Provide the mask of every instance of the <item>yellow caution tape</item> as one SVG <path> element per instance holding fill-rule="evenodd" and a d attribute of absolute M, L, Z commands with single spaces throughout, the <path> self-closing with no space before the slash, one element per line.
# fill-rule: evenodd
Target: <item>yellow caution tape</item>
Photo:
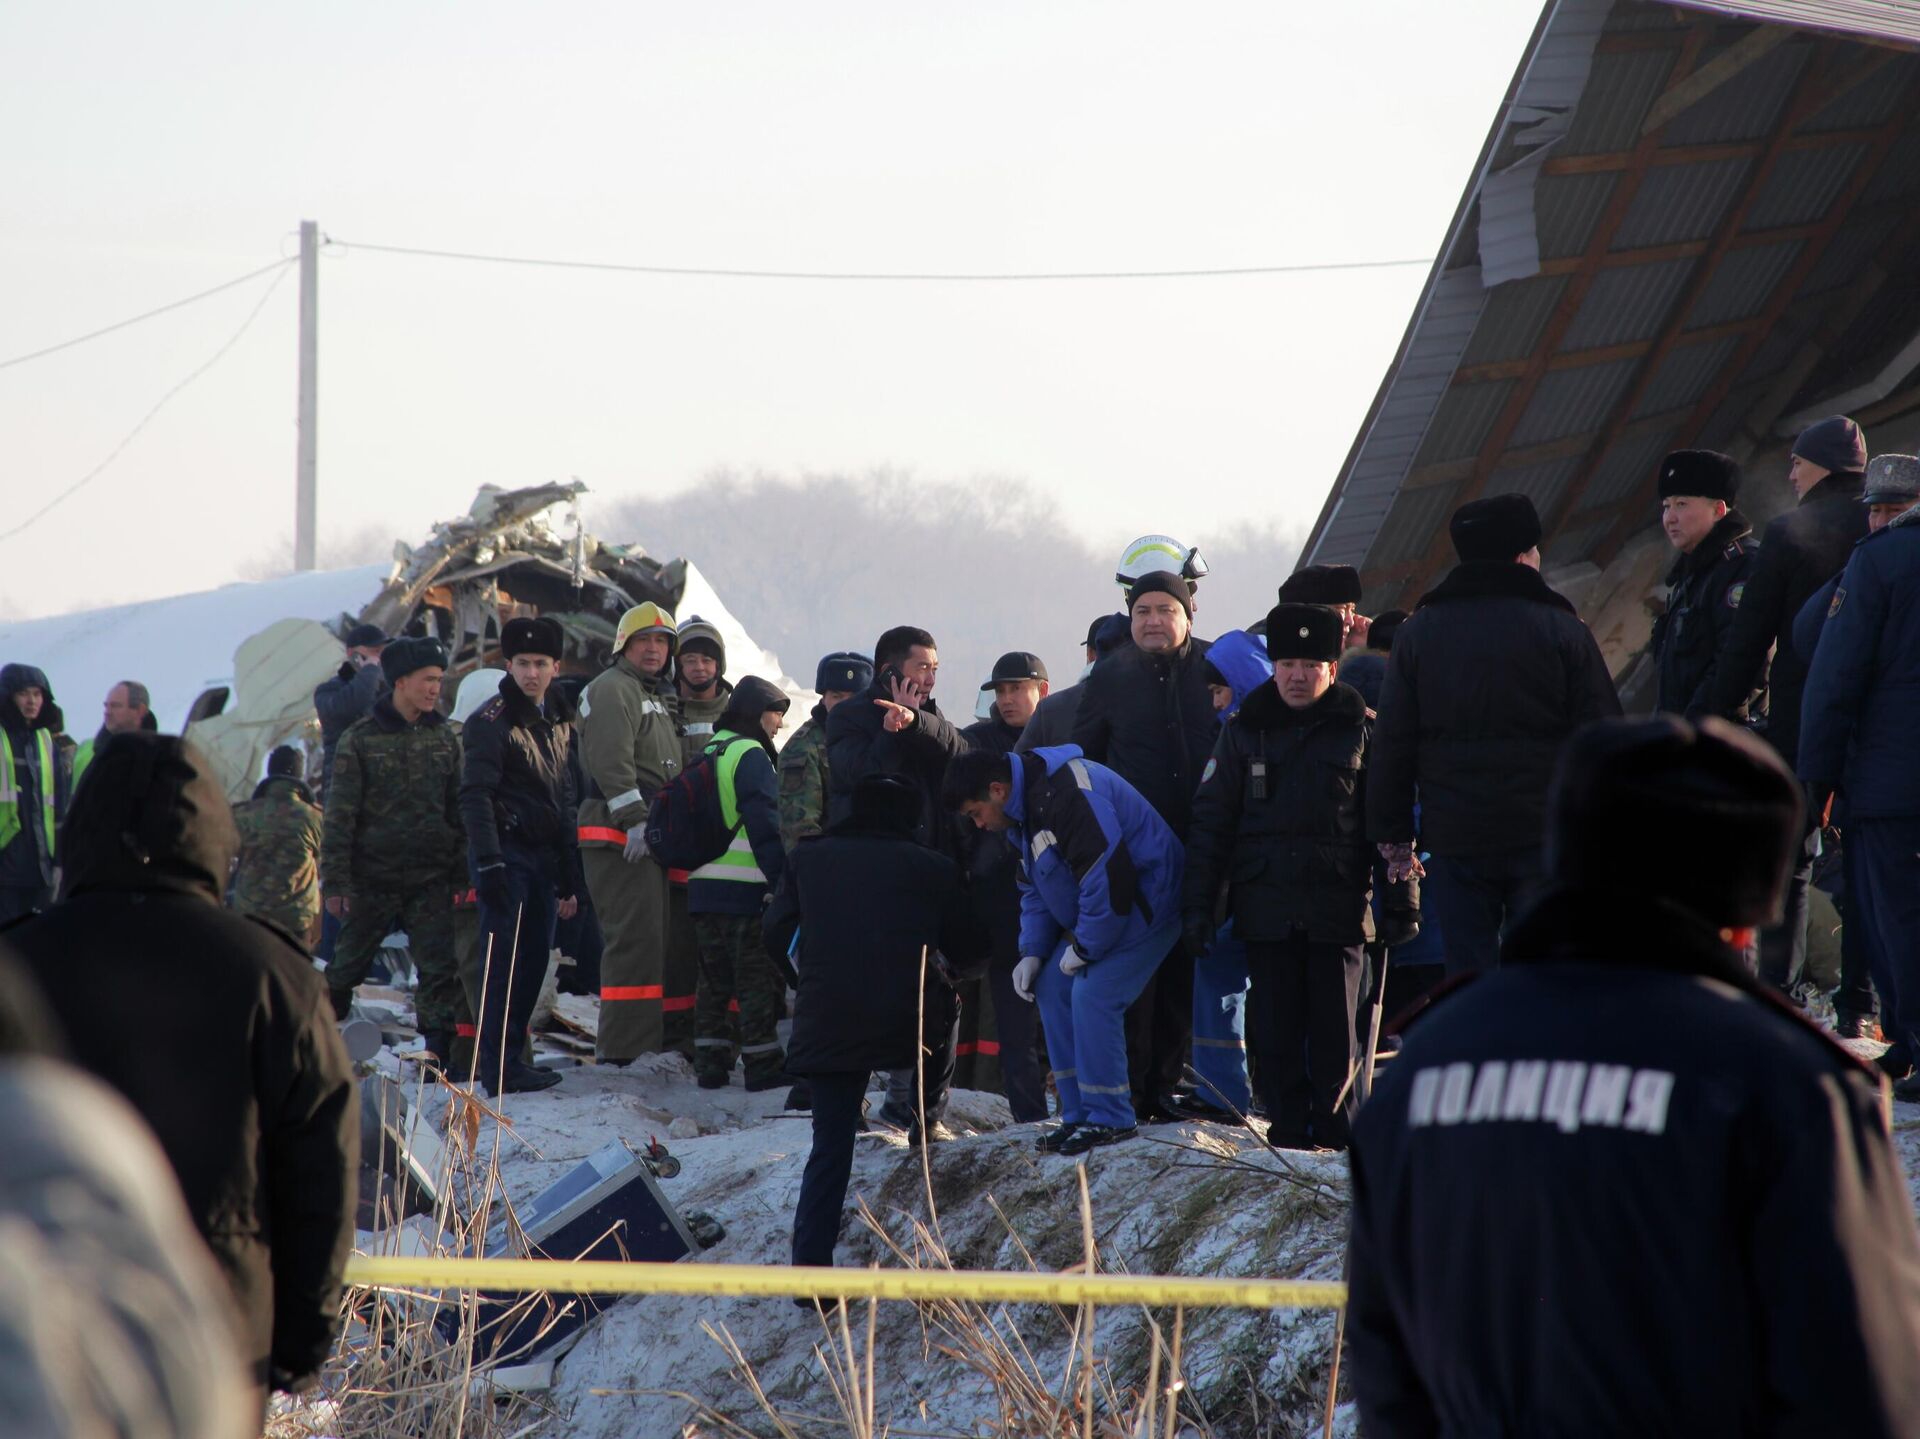
<path fill-rule="evenodd" d="M 353 1255 L 345 1272 L 348 1284 L 384 1289 L 483 1289 L 493 1292 L 632 1293 L 980 1302 L 1249 1308 L 1340 1308 L 1346 1303 L 1346 1285 L 1336 1282 L 1108 1274 L 836 1268 L 765 1265 L 444 1258 Z"/>

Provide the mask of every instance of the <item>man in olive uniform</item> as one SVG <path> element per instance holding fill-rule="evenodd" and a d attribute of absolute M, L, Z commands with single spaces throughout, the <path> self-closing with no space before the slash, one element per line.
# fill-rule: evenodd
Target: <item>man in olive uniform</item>
<path fill-rule="evenodd" d="M 465 834 L 459 809 L 462 745 L 437 707 L 446 659 L 444 648 L 431 639 L 402 638 L 386 645 L 379 660 L 391 690 L 342 735 L 334 760 L 321 853 L 321 875 L 327 906 L 343 924 L 327 979 L 336 1016 L 344 1017 L 381 941 L 396 923 L 405 929 L 420 978 L 416 999 L 418 1022 L 429 1051 L 448 1063 L 458 1028 L 467 1015 L 454 946 L 452 902 L 464 876 Z"/>
<path fill-rule="evenodd" d="M 588 684 L 580 699 L 578 733 L 586 786 L 578 814 L 578 836 L 588 887 L 604 936 L 596 1049 L 601 1060 L 619 1064 L 669 1047 L 664 1006 L 670 906 L 666 871 L 647 853 L 643 830 L 653 797 L 680 773 L 683 752 L 676 721 L 673 668 L 677 628 L 672 614 L 651 600 L 625 611 L 616 629 L 614 663 Z"/>
<path fill-rule="evenodd" d="M 1678 555 L 1668 577 L 1667 608 L 1655 623 L 1651 643 L 1658 665 L 1658 708 L 1695 721 L 1707 712 L 1707 699 L 1722 651 L 1730 639 L 1742 592 L 1760 550 L 1748 521 L 1733 505 L 1742 479 L 1739 465 L 1729 456 L 1711 451 L 1685 450 L 1669 454 L 1662 463 L 1658 484 L 1664 528 Z"/>
<path fill-rule="evenodd" d="M 837 652 L 824 657 L 817 666 L 815 690 L 821 695 L 808 720 L 791 736 L 780 753 L 780 825 L 783 848 L 790 854 L 801 839 L 824 831 L 829 788 L 826 736 L 827 717 L 838 704 L 867 688 L 872 682 L 873 666 L 865 656 L 850 652 Z"/>
<path fill-rule="evenodd" d="M 269 756 L 266 775 L 248 801 L 236 806 L 233 812 L 241 843 L 230 903 L 238 913 L 269 922 L 309 946 L 316 938 L 321 907 L 318 870 L 323 830 L 321 814 L 305 781 L 303 752 L 292 746 L 279 746 Z"/>

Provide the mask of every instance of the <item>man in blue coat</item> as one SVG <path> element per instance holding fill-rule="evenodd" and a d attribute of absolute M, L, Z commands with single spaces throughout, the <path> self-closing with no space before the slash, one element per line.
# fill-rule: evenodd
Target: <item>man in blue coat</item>
<path fill-rule="evenodd" d="M 1920 1080 L 1913 1075 L 1914 1057 L 1920 1054 L 1920 888 L 1913 884 L 1914 854 L 1920 850 L 1920 757 L 1912 745 L 1912 718 L 1920 700 L 1920 510 L 1908 510 L 1858 543 L 1830 601 L 1828 618 L 1814 651 L 1802 711 L 1798 769 L 1817 811 L 1837 792 L 1846 803 L 1849 919 L 1860 924 L 1890 1046 L 1880 1065 L 1898 1080 L 1897 1096 L 1920 1100 Z M 1872 463 L 1886 471 L 1920 470 L 1920 459 L 1882 455 Z"/>
<path fill-rule="evenodd" d="M 1003 833 L 1021 856 L 1021 960 L 1013 979 L 1021 998 L 1038 998 L 1064 1123 L 1038 1141 L 1042 1150 L 1072 1155 L 1134 1136 L 1137 1124 L 1129 1085 L 1123 1016 L 1178 939 L 1184 853 L 1172 830 L 1140 793 L 1105 766 L 1084 759 L 1071 744 L 1012 756 L 974 750 L 953 761 L 942 789 L 945 803 L 985 831 Z"/>

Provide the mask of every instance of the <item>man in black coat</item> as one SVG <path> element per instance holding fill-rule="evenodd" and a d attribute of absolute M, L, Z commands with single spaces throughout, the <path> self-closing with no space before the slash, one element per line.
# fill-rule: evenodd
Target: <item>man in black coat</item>
<path fill-rule="evenodd" d="M 827 718 L 830 823 L 850 817 L 853 791 L 866 778 L 884 774 L 905 780 L 920 795 L 920 811 L 913 830 L 916 841 L 959 862 L 963 837 L 955 818 L 942 808 L 941 789 L 948 760 L 967 749 L 967 739 L 940 711 L 933 697 L 939 663 L 936 643 L 928 631 L 902 625 L 882 633 L 874 652 L 875 678 L 867 690 L 836 706 Z M 890 1073 L 888 1099 L 880 1117 L 918 1137 L 926 1130 L 939 1139 L 959 1041 L 960 1007 L 958 996 L 948 989 L 938 995 L 937 1013 L 930 1012 L 928 1028 L 934 1052 L 927 1065 L 925 1125 L 911 1067 Z"/>
<path fill-rule="evenodd" d="M 480 903 L 481 1000 L 475 1049 L 479 1079 L 489 1095 L 542 1090 L 560 1082 L 559 1072 L 526 1064 L 523 1054 L 531 1014 L 543 981 L 556 922 L 574 917 L 585 882 L 577 841 L 578 784 L 571 753 L 575 708 L 553 681 L 564 649 L 564 633 L 553 619 L 520 617 L 503 626 L 500 645 L 510 667 L 497 696 L 483 703 L 464 724 L 460 812 L 468 837 L 469 861 Z"/>
<path fill-rule="evenodd" d="M 1856 543 L 1868 533 L 1867 507 L 1860 503 L 1868 456 L 1863 432 L 1851 419 L 1836 415 L 1810 425 L 1794 442 L 1788 477 L 1798 506 L 1770 522 L 1763 533 L 1760 554 L 1746 582 L 1733 627 L 1704 707 L 1707 712 L 1735 719 L 1752 691 L 1764 682 L 1767 693 L 1763 734 L 1790 767 L 1796 763 L 1803 702 L 1810 660 L 1792 644 L 1792 625 L 1809 597 L 1844 568 Z M 1801 979 L 1807 949 L 1808 887 L 1814 858 L 1814 833 L 1810 831 L 1791 882 L 1782 922 L 1763 931 L 1758 948 L 1761 978 L 1786 993 Z"/>
<path fill-rule="evenodd" d="M 1654 624 L 1649 646 L 1657 659 L 1657 708 L 1695 721 L 1706 714 L 1721 657 L 1727 647 L 1758 550 L 1749 522 L 1733 505 L 1741 479 L 1740 467 L 1730 456 L 1710 451 L 1685 450 L 1669 454 L 1663 461 L 1658 482 L 1664 530 L 1678 554 L 1669 574 L 1666 608 Z M 1745 715 L 1744 700 L 1737 713 Z"/>
<path fill-rule="evenodd" d="M 1455 513 L 1449 527 L 1460 562 L 1396 632 L 1382 692 L 1368 795 L 1368 835 L 1389 853 L 1389 880 L 1424 875 L 1423 904 L 1444 938 L 1449 974 L 1491 968 L 1497 963 L 1501 933 L 1536 880 L 1547 790 L 1561 746 L 1583 723 L 1621 714 L 1620 703 L 1598 645 L 1569 602 L 1545 584 L 1538 571 L 1541 526 L 1531 500 L 1512 494 L 1473 501 Z M 1423 870 L 1415 844 L 1432 858 Z"/>
<path fill-rule="evenodd" d="M 1047 1116 L 1046 1081 L 1037 1050 L 1037 1008 L 1017 995 L 1012 975 L 1022 956 L 1019 943 L 1020 907 L 1017 858 L 999 837 L 977 829 L 962 837 L 963 862 L 979 907 L 988 924 L 992 942 L 986 976 L 971 987 L 989 991 L 992 1006 L 973 1004 L 978 1019 L 971 1025 L 963 1008 L 957 1076 L 962 1087 L 981 1088 L 996 1075 L 1016 1123 L 1035 1122 Z M 962 731 L 971 748 L 1001 754 L 1013 753 L 1048 694 L 1047 668 L 1037 655 L 1023 651 L 1001 655 L 983 689 L 994 692 L 993 714 Z"/>
<path fill-rule="evenodd" d="M 342 1277 L 354 1234 L 360 1113 L 350 1064 L 332 1019 L 324 985 L 304 949 L 272 926 L 231 913 L 220 902 L 239 840 L 219 783 L 198 752 L 180 738 L 137 732 L 106 738 L 84 776 L 61 836 L 62 895 L 49 911 L 9 929 L 6 937 L 43 993 L 73 1061 L 122 1093 L 153 1129 L 180 1183 L 189 1210 L 232 1287 L 237 1323 L 255 1384 L 293 1389 L 312 1381 L 329 1355 L 338 1325 Z"/>
<path fill-rule="evenodd" d="M 1085 667 L 1080 682 L 1052 691 L 1041 699 L 1015 745 L 1016 752 L 1027 753 L 1037 748 L 1070 744 L 1081 699 L 1085 693 L 1084 680 L 1096 663 L 1107 654 L 1131 642 L 1130 623 L 1127 616 L 1120 614 L 1104 614 L 1091 621 L 1084 641 Z"/>
<path fill-rule="evenodd" d="M 1254 689 L 1221 732 L 1195 798 L 1182 905 L 1188 949 L 1200 955 L 1214 942 L 1216 896 L 1225 882 L 1236 937 L 1247 946 L 1249 1048 L 1275 1146 L 1346 1149 L 1358 1086 L 1350 1083 L 1366 941 L 1374 937 L 1369 909 L 1375 854 L 1366 841 L 1364 807 L 1373 718 L 1359 694 L 1335 677 L 1347 622 L 1333 606 L 1282 602 L 1268 614 L 1266 642 L 1274 663 L 1273 680 Z"/>
<path fill-rule="evenodd" d="M 1184 843 L 1190 823 L 1194 791 L 1220 730 L 1204 661 L 1210 644 L 1192 635 L 1193 583 L 1176 573 L 1162 570 L 1137 577 L 1126 596 L 1133 642 L 1100 659 L 1085 682 L 1071 739 L 1086 758 L 1107 766 L 1140 793 Z M 1174 947 L 1127 1013 L 1128 1066 L 1134 1111 L 1142 1123 L 1177 1115 L 1191 1038 L 1194 958 L 1182 939 Z"/>
<path fill-rule="evenodd" d="M 863 1097 L 872 1070 L 913 1072 L 921 1041 L 932 1041 L 940 991 L 951 993 L 931 961 L 936 951 L 963 965 L 984 956 L 988 941 L 970 905 L 962 873 L 956 862 L 916 841 L 922 804 L 918 789 L 901 778 L 879 775 L 860 780 L 848 797 L 846 815 L 823 834 L 801 840 L 765 919 L 766 949 L 798 991 L 785 1067 L 811 1083 L 813 1146 L 805 1169 L 794 1221 L 793 1264 L 830 1266 L 846 1196 Z M 799 936 L 797 960 L 789 954 Z"/>
<path fill-rule="evenodd" d="M 1465 1434 L 1911 1435 L 1920 1406 L 1920 1239 L 1874 1073 L 1747 976 L 1736 947 L 1779 910 L 1803 823 L 1798 785 L 1773 752 L 1723 721 L 1661 718 L 1595 725 L 1569 744 L 1555 790 L 1547 863 L 1553 886 L 1509 937 L 1501 969 L 1458 988 L 1418 1015 L 1354 1126 L 1348 1335 L 1361 1428 L 1372 1439 Z"/>
<path fill-rule="evenodd" d="M 349 628 L 344 640 L 346 655 L 338 672 L 315 688 L 314 706 L 321 725 L 323 746 L 322 803 L 329 786 L 337 744 L 348 728 L 371 712 L 373 705 L 387 687 L 380 661 L 389 637 L 377 625 L 362 623 Z"/>

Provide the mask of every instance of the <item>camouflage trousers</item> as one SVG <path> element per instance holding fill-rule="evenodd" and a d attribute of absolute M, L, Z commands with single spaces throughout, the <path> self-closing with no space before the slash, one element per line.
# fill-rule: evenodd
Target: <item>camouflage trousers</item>
<path fill-rule="evenodd" d="M 700 965 L 696 1005 L 696 1070 L 701 1073 L 730 1074 L 737 1053 L 731 1036 L 730 1003 L 738 998 L 738 1053 L 748 1082 L 780 1072 L 785 1058 L 775 1031 L 783 995 L 782 981 L 766 952 L 759 915 L 695 914 L 692 921 L 700 946 Z"/>
<path fill-rule="evenodd" d="M 410 953 L 419 975 L 416 1004 L 419 1029 L 425 1034 L 454 1034 L 462 1024 L 471 1025 L 471 1016 L 461 983 L 455 947 L 451 883 L 430 883 L 409 891 L 355 890 L 325 976 L 338 1014 L 367 974 L 384 937 L 397 926 L 407 933 Z"/>

